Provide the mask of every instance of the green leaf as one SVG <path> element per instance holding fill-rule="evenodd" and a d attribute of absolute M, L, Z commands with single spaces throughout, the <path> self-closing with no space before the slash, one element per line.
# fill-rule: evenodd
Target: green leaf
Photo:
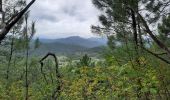
<path fill-rule="evenodd" d="M 150 88 L 150 91 L 152 94 L 156 94 L 157 93 L 157 89 L 153 88 Z"/>

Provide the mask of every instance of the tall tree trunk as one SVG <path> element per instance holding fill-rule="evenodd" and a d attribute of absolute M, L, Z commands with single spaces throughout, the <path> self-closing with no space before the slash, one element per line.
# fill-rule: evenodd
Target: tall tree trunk
<path fill-rule="evenodd" d="M 132 23 L 133 32 L 134 38 L 134 40 L 137 47 L 138 45 L 138 39 L 137 28 L 137 24 L 136 20 L 135 13 L 132 9 L 131 11 Z"/>
<path fill-rule="evenodd" d="M 142 47 L 143 47 L 142 35 L 141 31 L 141 27 L 138 19 L 138 28 L 139 38 L 139 42 Z"/>
<path fill-rule="evenodd" d="M 29 95 L 28 90 L 29 86 L 28 81 L 28 57 L 29 53 L 28 49 L 28 45 L 27 44 L 26 57 L 26 68 L 25 72 L 26 70 L 25 75 L 26 87 L 26 95 L 25 100 L 28 100 Z"/>
<path fill-rule="evenodd" d="M 0 12 L 2 12 L 2 0 L 0 0 Z"/>
<path fill-rule="evenodd" d="M 2 20 L 1 18 L 1 24 L 0 22 L 1 26 L 0 24 L 1 28 L 3 28 L 5 23 L 4 24 L 5 20 L 5 12 L 3 10 L 3 4 L 2 0 L 0 0 L 0 10 L 1 16 Z"/>
<path fill-rule="evenodd" d="M 13 53 L 14 49 L 13 51 L 14 45 L 14 30 L 13 28 L 13 33 L 12 37 L 11 46 L 9 58 L 7 70 L 7 74 L 6 78 L 8 81 L 9 77 L 10 69 L 12 57 L 13 55 Z"/>
<path fill-rule="evenodd" d="M 28 27 L 27 19 L 28 21 L 27 16 L 25 22 L 26 20 L 26 34 L 25 32 L 26 36 L 26 62 L 25 75 L 25 80 L 26 84 L 25 82 L 26 86 L 26 93 L 25 100 L 28 100 L 29 96 L 28 90 L 29 86 L 28 81 L 28 63 L 29 49 L 29 43 L 28 34 L 28 29 L 27 31 Z"/>

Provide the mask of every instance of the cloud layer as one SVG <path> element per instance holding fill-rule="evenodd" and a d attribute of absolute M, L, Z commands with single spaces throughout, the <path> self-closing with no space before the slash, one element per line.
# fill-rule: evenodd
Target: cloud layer
<path fill-rule="evenodd" d="M 92 0 L 37 0 L 35 4 L 32 6 L 31 11 L 31 19 L 36 21 L 37 35 L 38 36 L 42 38 L 58 38 L 71 36 L 75 36 L 90 37 L 95 36 L 91 33 L 90 26 L 93 24 L 98 24 L 98 18 L 99 12 L 93 5 L 91 1 Z"/>

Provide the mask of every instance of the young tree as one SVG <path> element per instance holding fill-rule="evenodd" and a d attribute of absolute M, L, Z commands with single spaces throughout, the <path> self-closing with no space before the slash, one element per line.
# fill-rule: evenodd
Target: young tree
<path fill-rule="evenodd" d="M 23 39 L 25 43 L 26 55 L 26 60 L 25 65 L 26 63 L 25 72 L 25 79 L 26 89 L 26 93 L 25 100 L 28 100 L 29 95 L 28 90 L 29 86 L 28 77 L 28 62 L 29 58 L 28 60 L 29 56 L 29 50 L 30 46 L 29 48 L 30 44 L 29 44 L 35 33 L 35 22 L 32 22 L 31 27 L 28 26 L 28 24 L 29 12 L 27 12 L 24 18 L 25 20 L 25 26 L 23 32 Z"/>
<path fill-rule="evenodd" d="M 14 50 L 15 50 L 15 39 L 16 39 L 20 36 L 22 32 L 20 31 L 22 31 L 23 19 L 22 17 L 13 27 L 10 32 L 11 34 L 8 36 L 11 38 L 8 38 L 10 42 L 10 53 L 8 58 L 9 58 L 8 62 L 7 71 L 6 79 L 8 80 L 10 71 L 11 62 Z M 17 6 L 21 6 L 20 7 L 21 10 L 23 5 L 24 7 L 25 3 L 24 1 L 20 3 L 16 3 L 15 7 L 12 9 L 8 9 L 8 7 L 5 9 L 8 11 L 5 11 L 10 13 L 11 12 L 15 13 L 18 11 L 15 10 Z M 5 1 L 7 2 L 9 0 Z M 9 14 L 8 16 L 10 16 Z"/>
<path fill-rule="evenodd" d="M 80 59 L 79 63 L 78 61 L 78 66 L 82 67 L 86 67 L 89 66 L 87 67 L 94 66 L 94 63 L 93 63 L 91 58 L 86 54 Z"/>

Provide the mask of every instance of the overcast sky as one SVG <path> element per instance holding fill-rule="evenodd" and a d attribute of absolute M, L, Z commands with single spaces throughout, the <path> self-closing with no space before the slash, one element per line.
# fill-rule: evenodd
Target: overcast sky
<path fill-rule="evenodd" d="M 88 38 L 89 37 L 93 37 L 94 35 L 93 33 L 92 35 L 90 28 L 93 23 L 93 25 L 97 25 L 99 24 L 98 19 L 99 12 L 94 6 L 91 1 L 92 0 L 36 0 L 35 4 L 31 7 L 31 20 L 35 20 L 37 22 L 36 24 L 37 32 L 36 36 L 40 37 L 41 38 L 58 38 L 72 36 L 79 36 Z"/>

